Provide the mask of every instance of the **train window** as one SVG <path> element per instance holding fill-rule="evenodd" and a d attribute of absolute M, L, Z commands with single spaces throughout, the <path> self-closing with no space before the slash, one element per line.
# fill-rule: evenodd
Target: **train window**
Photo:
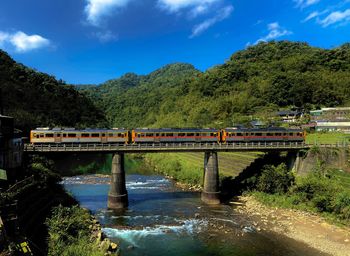
<path fill-rule="evenodd" d="M 140 138 L 141 136 L 140 132 L 139 134 L 138 132 L 137 137 Z"/>
<path fill-rule="evenodd" d="M 60 138 L 61 136 L 61 134 L 56 134 L 56 137 Z"/>
<path fill-rule="evenodd" d="M 185 133 L 179 133 L 178 136 L 181 136 L 179 137 L 184 136 L 185 136 Z"/>
<path fill-rule="evenodd" d="M 283 136 L 287 136 L 287 133 L 283 133 Z"/>
<path fill-rule="evenodd" d="M 38 134 L 36 134 L 35 137 L 38 138 L 41 136 Z"/>
<path fill-rule="evenodd" d="M 82 133 L 81 136 L 82 137 L 84 138 L 89 137 L 89 134 L 87 133 Z"/>
<path fill-rule="evenodd" d="M 290 136 L 293 136 L 293 133 L 289 133 Z"/>
<path fill-rule="evenodd" d="M 191 136 L 191 137 L 195 135 L 194 133 L 188 133 L 187 136 Z"/>
<path fill-rule="evenodd" d="M 274 134 L 277 136 L 281 136 L 283 134 L 279 133 Z"/>
<path fill-rule="evenodd" d="M 256 133 L 256 136 L 262 136 L 262 133 Z"/>
<path fill-rule="evenodd" d="M 43 138 L 44 136 L 44 134 L 40 134 L 40 138 Z"/>
<path fill-rule="evenodd" d="M 172 137 L 175 135 L 172 133 L 168 133 L 167 136 Z"/>
<path fill-rule="evenodd" d="M 104 137 L 107 135 L 104 133 L 103 132 L 101 136 Z"/>
<path fill-rule="evenodd" d="M 63 137 L 67 137 L 67 134 L 63 134 Z"/>
<path fill-rule="evenodd" d="M 273 136 L 273 134 L 271 133 L 267 133 L 267 136 Z"/>
<path fill-rule="evenodd" d="M 200 133 L 196 133 L 195 136 L 200 136 Z"/>
<path fill-rule="evenodd" d="M 113 133 L 109 133 L 108 136 L 109 137 L 113 137 Z"/>
<path fill-rule="evenodd" d="M 120 137 L 123 138 L 125 137 L 124 134 L 120 134 Z"/>
<path fill-rule="evenodd" d="M 49 133 L 50 134 L 45 134 L 45 137 L 50 138 L 54 137 L 54 135 Z"/>
<path fill-rule="evenodd" d="M 76 137 L 76 134 L 70 133 L 68 135 L 69 138 L 73 138 Z"/>
<path fill-rule="evenodd" d="M 93 133 L 92 132 L 91 137 L 97 138 L 95 137 L 100 137 L 100 134 L 98 133 Z"/>
<path fill-rule="evenodd" d="M 243 136 L 243 134 L 241 133 L 237 133 L 237 136 Z"/>

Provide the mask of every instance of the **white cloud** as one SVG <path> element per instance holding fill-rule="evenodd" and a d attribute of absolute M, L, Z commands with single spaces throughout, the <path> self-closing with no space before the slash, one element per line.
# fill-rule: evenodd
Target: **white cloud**
<path fill-rule="evenodd" d="M 301 22 L 306 22 L 321 15 L 318 11 L 315 11 L 311 13 Z"/>
<path fill-rule="evenodd" d="M 296 2 L 297 7 L 304 8 L 305 8 L 312 5 L 316 4 L 320 2 L 320 0 L 294 0 L 295 4 Z"/>
<path fill-rule="evenodd" d="M 118 35 L 114 34 L 110 31 L 109 30 L 107 31 L 94 33 L 93 35 L 98 38 L 101 43 L 106 43 L 114 41 L 117 41 L 118 39 Z"/>
<path fill-rule="evenodd" d="M 276 39 L 285 36 L 293 34 L 291 33 L 293 32 L 289 31 L 288 30 L 281 27 L 278 22 L 273 22 L 275 23 L 271 23 L 267 26 L 269 33 L 265 36 L 257 40 L 255 43 L 256 44 L 260 42 L 264 42 Z"/>
<path fill-rule="evenodd" d="M 98 26 L 101 24 L 101 17 L 110 15 L 116 8 L 120 8 L 125 6 L 131 1 L 129 0 L 86 0 L 87 4 L 85 8 L 85 11 L 87 15 L 87 20 L 91 25 Z"/>
<path fill-rule="evenodd" d="M 4 32 L 0 31 L 0 46 L 1 46 L 8 40 L 9 36 L 9 34 Z"/>
<path fill-rule="evenodd" d="M 328 16 L 318 22 L 324 27 L 326 27 L 333 24 L 341 22 L 346 22 L 350 21 L 350 9 L 348 9 L 343 11 L 335 11 L 329 14 Z"/>
<path fill-rule="evenodd" d="M 1 46 L 6 45 L 6 44 L 11 46 L 14 47 L 17 52 L 26 52 L 37 49 L 49 46 L 51 42 L 47 39 L 39 35 L 28 35 L 25 33 L 21 31 L 19 31 L 15 33 L 9 33 L 0 31 L 0 44 Z"/>
<path fill-rule="evenodd" d="M 218 22 L 219 22 L 229 17 L 233 11 L 234 10 L 233 6 L 230 5 L 223 8 L 218 11 L 217 15 L 212 18 L 206 20 L 201 23 L 194 26 L 192 30 L 192 35 L 191 33 L 190 38 L 193 38 L 201 34 L 206 30 Z"/>
<path fill-rule="evenodd" d="M 171 12 L 176 12 L 182 9 L 186 8 L 190 8 L 190 7 L 195 9 L 198 8 L 197 11 L 203 9 L 201 10 L 208 8 L 208 6 L 216 2 L 218 2 L 221 0 L 158 0 L 158 3 L 160 7 L 165 9 Z"/>

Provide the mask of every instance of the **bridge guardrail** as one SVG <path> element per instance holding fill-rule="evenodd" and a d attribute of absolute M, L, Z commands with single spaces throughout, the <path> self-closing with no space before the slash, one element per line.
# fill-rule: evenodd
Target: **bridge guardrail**
<path fill-rule="evenodd" d="M 297 149 L 310 148 L 311 146 L 301 142 L 242 142 L 238 143 L 226 143 L 222 144 L 216 143 L 151 143 L 129 144 L 89 143 L 82 143 L 78 144 L 74 143 L 42 144 L 25 144 L 24 151 L 29 152 L 112 152 L 116 151 L 125 152 L 142 152 L 165 151 L 206 151 L 208 150 L 225 151 L 254 150 L 283 149 Z M 326 145 L 317 145 L 323 147 L 340 147 L 343 145 L 335 145 L 330 144 Z"/>

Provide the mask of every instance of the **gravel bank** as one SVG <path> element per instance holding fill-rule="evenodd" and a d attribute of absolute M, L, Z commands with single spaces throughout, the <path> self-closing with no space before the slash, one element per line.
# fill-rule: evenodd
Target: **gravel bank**
<path fill-rule="evenodd" d="M 311 247 L 331 255 L 342 256 L 350 256 L 350 228 L 334 226 L 328 223 L 320 216 L 310 213 L 289 209 L 283 209 L 267 207 L 256 200 L 251 196 L 243 196 L 238 199 L 242 204 L 233 202 L 235 206 L 235 210 L 242 214 L 246 214 L 253 217 L 252 218 L 262 230 L 271 231 L 305 243 Z"/>

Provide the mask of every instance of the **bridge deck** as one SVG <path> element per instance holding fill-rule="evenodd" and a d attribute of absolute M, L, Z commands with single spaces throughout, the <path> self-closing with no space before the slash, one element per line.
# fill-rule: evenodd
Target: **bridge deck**
<path fill-rule="evenodd" d="M 88 143 L 75 143 L 43 144 L 24 144 L 24 151 L 29 153 L 52 152 L 88 152 L 107 153 L 120 152 L 141 153 L 164 152 L 199 152 L 212 151 L 223 152 L 246 151 L 275 151 L 308 149 L 313 145 L 308 145 L 302 142 L 259 142 L 261 143 L 253 142 L 247 143 L 228 143 L 224 144 L 212 143 L 155 143 L 133 144 L 112 144 L 104 143 L 106 144 L 98 143 L 94 144 Z M 347 147 L 347 144 L 323 144 L 319 147 Z"/>

